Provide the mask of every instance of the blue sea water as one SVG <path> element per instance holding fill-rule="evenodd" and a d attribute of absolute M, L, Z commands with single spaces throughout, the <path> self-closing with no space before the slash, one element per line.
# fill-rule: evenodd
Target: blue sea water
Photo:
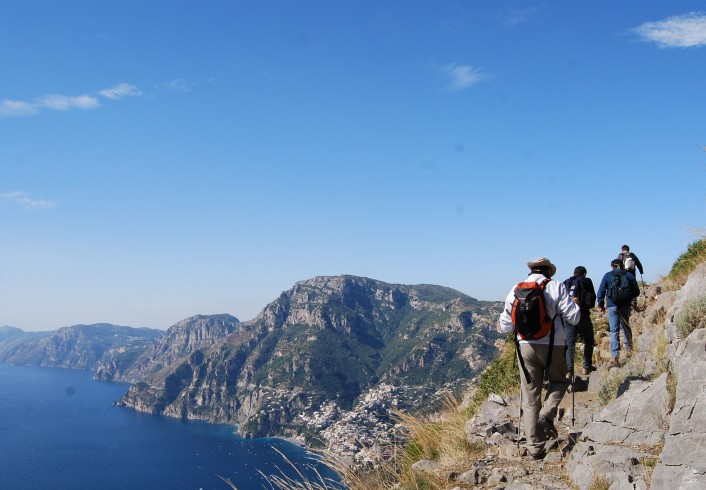
<path fill-rule="evenodd" d="M 314 467 L 326 477 L 334 475 L 317 464 L 305 450 L 281 439 L 245 439 L 235 436 L 233 426 L 215 425 L 140 413 L 131 409 L 115 407 L 111 404 L 126 392 L 128 385 L 123 383 L 100 383 L 93 381 L 89 371 L 0 365 L 0 490 L 29 489 L 161 489 L 226 490 L 230 488 L 218 475 L 228 479 L 240 490 L 271 488 L 259 472 L 280 475 L 280 468 L 293 477 L 297 473 L 276 451 L 281 452 L 309 477 L 313 479 Z"/>

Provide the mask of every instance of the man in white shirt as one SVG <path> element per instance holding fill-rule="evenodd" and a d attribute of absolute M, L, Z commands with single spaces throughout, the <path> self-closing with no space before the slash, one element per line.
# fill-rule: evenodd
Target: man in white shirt
<path fill-rule="evenodd" d="M 545 440 L 558 436 L 553 423 L 556 416 L 558 406 L 569 386 L 568 371 L 565 355 L 566 347 L 566 337 L 565 324 L 576 325 L 580 319 L 580 307 L 571 300 L 563 283 L 555 280 L 549 280 L 544 287 L 543 296 L 547 315 L 553 320 L 553 345 L 550 346 L 551 334 L 538 338 L 530 339 L 516 334 L 516 344 L 519 348 L 520 374 L 523 403 L 523 422 L 527 441 L 526 445 L 529 455 L 535 459 L 542 459 L 546 453 L 545 448 Z M 527 263 L 531 273 L 523 282 L 536 282 L 540 284 L 556 274 L 556 266 L 545 257 L 539 257 Z M 512 312 L 516 300 L 514 286 L 505 300 L 504 309 L 499 318 L 499 330 L 505 334 L 515 331 Z M 544 378 L 548 379 L 547 394 L 542 407 L 542 386 Z"/>

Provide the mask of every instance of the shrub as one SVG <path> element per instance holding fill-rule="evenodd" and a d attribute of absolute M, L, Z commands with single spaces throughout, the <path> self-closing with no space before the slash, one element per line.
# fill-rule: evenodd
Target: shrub
<path fill-rule="evenodd" d="M 675 319 L 675 323 L 678 335 L 682 338 L 686 338 L 690 333 L 697 329 L 706 327 L 706 294 L 702 294 L 686 303 L 678 313 Z"/>
<path fill-rule="evenodd" d="M 706 237 L 701 239 L 689 245 L 686 251 L 679 256 L 674 263 L 667 277 L 669 281 L 674 283 L 679 287 L 683 285 L 688 277 L 701 262 L 706 262 Z"/>

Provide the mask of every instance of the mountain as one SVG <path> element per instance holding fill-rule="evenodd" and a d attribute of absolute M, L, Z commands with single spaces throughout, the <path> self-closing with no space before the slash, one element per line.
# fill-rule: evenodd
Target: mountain
<path fill-rule="evenodd" d="M 2 342 L 14 338 L 21 336 L 26 333 L 24 331 L 18 328 L 10 326 L 0 326 L 0 342 Z"/>
<path fill-rule="evenodd" d="M 124 349 L 120 347 L 116 347 L 97 365 L 95 378 L 102 381 L 113 380 L 136 382 L 151 374 L 159 371 L 165 367 L 177 363 L 185 357 L 198 350 L 210 347 L 218 340 L 235 331 L 239 321 L 236 317 L 226 314 L 218 315 L 199 315 L 188 318 L 172 326 L 160 337 L 148 345 L 133 349 Z"/>
<path fill-rule="evenodd" d="M 19 332 L 13 331 L 13 335 L 0 342 L 0 362 L 11 364 L 95 370 L 103 358 L 119 352 L 136 351 L 142 352 L 150 343 L 165 332 L 159 330 L 112 325 L 105 323 L 87 325 L 77 325 L 48 332 Z"/>
<path fill-rule="evenodd" d="M 118 404 L 146 412 L 221 423 L 237 423 L 241 433 L 253 436 L 280 435 L 306 435 L 307 428 L 323 406 L 331 415 L 330 423 L 352 408 L 359 399 L 382 385 L 402 386 L 407 393 L 427 393 L 445 387 L 459 389 L 481 370 L 497 351 L 495 325 L 501 303 L 479 301 L 452 289 L 433 285 L 396 285 L 354 276 L 333 276 L 300 281 L 270 304 L 253 320 L 232 325 L 233 331 L 210 345 L 206 342 L 192 350 L 181 346 L 172 351 L 168 334 L 125 377 L 145 378 L 133 384 Z"/>

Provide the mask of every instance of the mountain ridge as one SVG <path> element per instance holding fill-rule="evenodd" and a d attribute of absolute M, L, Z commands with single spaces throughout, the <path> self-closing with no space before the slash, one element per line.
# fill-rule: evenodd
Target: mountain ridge
<path fill-rule="evenodd" d="M 178 322 L 165 331 L 151 331 L 150 338 L 130 339 L 142 331 L 123 326 L 129 335 L 121 340 L 86 342 L 88 331 L 99 332 L 111 324 L 80 325 L 34 334 L 9 331 L 14 337 L 0 343 L 0 362 L 36 365 L 93 369 L 97 381 L 130 381 L 130 389 L 116 404 L 149 413 L 237 425 L 241 435 L 297 437 L 306 444 L 318 444 L 329 426 L 334 434 L 338 423 L 372 399 L 381 418 L 388 418 L 390 408 L 418 404 L 442 388 L 458 392 L 494 357 L 500 336 L 494 329 L 501 302 L 480 301 L 449 287 L 428 284 L 412 285 L 392 284 L 362 276 L 316 276 L 296 283 L 264 307 L 256 317 L 243 323 L 230 314 L 196 315 Z"/>
<path fill-rule="evenodd" d="M 414 286 L 389 284 L 372 279 L 345 275 L 341 276 L 319 276 L 298 282 L 265 307 L 253 320 L 238 323 L 234 331 L 209 347 L 195 350 L 188 357 L 132 385 L 118 404 L 146 412 L 225 423 L 237 423 L 242 434 L 253 436 L 301 436 L 305 425 L 300 419 L 310 416 L 321 406 L 333 402 L 343 411 L 350 410 L 358 398 L 382 383 L 413 386 L 420 389 L 471 378 L 495 353 L 498 336 L 493 327 L 500 303 L 480 301 L 447 287 L 430 285 Z"/>

